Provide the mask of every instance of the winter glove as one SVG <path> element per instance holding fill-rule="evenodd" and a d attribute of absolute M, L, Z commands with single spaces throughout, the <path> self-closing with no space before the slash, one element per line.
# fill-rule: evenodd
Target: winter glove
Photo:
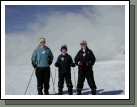
<path fill-rule="evenodd" d="M 56 67 L 59 67 L 59 63 L 57 61 L 55 64 Z"/>
<path fill-rule="evenodd" d="M 84 66 L 86 64 L 83 62 L 79 62 L 78 65 L 80 66 Z"/>
<path fill-rule="evenodd" d="M 52 61 L 49 61 L 48 64 L 51 65 L 52 63 Z"/>
<path fill-rule="evenodd" d="M 78 64 L 78 66 L 82 66 L 82 62 L 79 61 Z"/>
<path fill-rule="evenodd" d="M 51 65 L 52 63 L 52 59 L 51 61 L 50 57 L 48 57 L 48 64 Z"/>
<path fill-rule="evenodd" d="M 88 64 L 85 62 L 79 62 L 78 65 L 81 66 L 86 66 Z"/>
<path fill-rule="evenodd" d="M 74 63 L 73 62 L 71 66 L 74 67 L 77 65 Z"/>
<path fill-rule="evenodd" d="M 37 65 L 33 65 L 34 68 L 37 68 Z"/>
<path fill-rule="evenodd" d="M 32 62 L 32 66 L 35 68 L 37 68 L 37 65 Z"/>
<path fill-rule="evenodd" d="M 90 62 L 86 62 L 86 66 L 89 66 L 93 64 L 89 61 Z"/>

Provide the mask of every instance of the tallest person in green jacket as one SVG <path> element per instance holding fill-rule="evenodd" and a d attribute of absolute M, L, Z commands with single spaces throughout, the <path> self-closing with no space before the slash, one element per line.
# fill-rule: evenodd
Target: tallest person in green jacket
<path fill-rule="evenodd" d="M 40 38 L 39 40 L 40 44 L 34 51 L 32 55 L 32 58 L 31 59 L 33 67 L 36 69 L 36 74 L 35 72 L 37 80 L 37 85 L 38 95 L 43 95 L 42 89 L 43 91 L 43 85 L 44 87 L 44 94 L 47 95 L 49 94 L 48 89 L 49 91 L 50 74 L 50 65 L 52 64 L 53 56 L 53 55 L 50 49 L 46 46 L 45 45 L 46 41 L 45 38 Z"/>

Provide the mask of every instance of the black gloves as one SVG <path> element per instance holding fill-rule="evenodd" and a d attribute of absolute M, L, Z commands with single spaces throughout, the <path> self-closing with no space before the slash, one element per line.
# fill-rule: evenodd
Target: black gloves
<path fill-rule="evenodd" d="M 88 62 L 80 62 L 79 61 L 78 66 L 91 66 L 92 64 L 90 61 Z"/>
<path fill-rule="evenodd" d="M 91 66 L 92 64 L 90 61 L 88 62 L 86 62 L 86 66 Z"/>
<path fill-rule="evenodd" d="M 48 57 L 48 64 L 51 65 L 52 63 L 52 61 L 50 57 Z"/>
<path fill-rule="evenodd" d="M 59 67 L 59 63 L 57 61 L 55 64 L 56 67 Z"/>
<path fill-rule="evenodd" d="M 85 66 L 85 62 L 80 62 L 79 61 L 78 66 Z"/>
<path fill-rule="evenodd" d="M 32 66 L 35 68 L 37 68 L 37 65 L 32 62 Z"/>
<path fill-rule="evenodd" d="M 71 66 L 74 67 L 77 65 L 74 63 L 73 62 Z"/>
<path fill-rule="evenodd" d="M 34 68 L 37 68 L 37 65 L 33 65 Z"/>
<path fill-rule="evenodd" d="M 48 63 L 50 66 L 52 63 L 52 61 L 49 60 Z"/>

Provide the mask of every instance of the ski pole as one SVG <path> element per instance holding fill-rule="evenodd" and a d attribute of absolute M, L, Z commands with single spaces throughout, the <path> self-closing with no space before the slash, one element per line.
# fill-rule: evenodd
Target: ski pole
<path fill-rule="evenodd" d="M 55 83 L 56 75 L 56 70 L 57 66 L 55 69 L 55 75 L 53 83 L 54 83 L 54 87 L 55 87 Z"/>
<path fill-rule="evenodd" d="M 34 69 L 33 71 L 29 82 L 24 95 L 26 95 L 27 90 L 29 86 L 31 80 L 34 72 L 36 70 Z"/>
<path fill-rule="evenodd" d="M 53 89 L 52 96 L 54 92 L 55 93 L 56 93 L 55 90 L 55 85 L 54 84 L 55 80 L 53 80 L 53 77 L 51 72 L 50 71 L 51 75 L 53 87 Z M 56 74 L 55 73 L 55 75 L 56 75 Z"/>
<path fill-rule="evenodd" d="M 53 87 L 54 87 L 53 93 L 57 93 L 55 91 L 55 85 L 56 73 L 56 67 L 55 70 L 55 75 L 53 83 Z"/>
<path fill-rule="evenodd" d="M 73 68 L 74 75 L 75 87 L 76 91 L 77 90 L 76 85 L 76 80 L 74 67 Z M 75 92 L 75 94 L 76 94 L 76 93 Z"/>

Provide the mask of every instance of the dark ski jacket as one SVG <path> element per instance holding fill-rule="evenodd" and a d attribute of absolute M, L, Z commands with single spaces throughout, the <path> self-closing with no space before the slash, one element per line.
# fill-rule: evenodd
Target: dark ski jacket
<path fill-rule="evenodd" d="M 86 55 L 86 56 L 83 57 L 84 52 L 83 51 L 82 49 L 78 51 L 78 52 L 74 59 L 77 66 L 79 61 L 83 62 L 87 62 L 91 61 L 91 66 L 88 67 L 91 67 L 92 70 L 92 64 L 93 66 L 96 60 L 95 56 L 91 50 L 87 47 L 85 51 Z M 86 66 L 82 66 L 80 67 L 79 65 L 79 70 L 84 69 L 82 70 L 86 70 Z"/>
<path fill-rule="evenodd" d="M 68 72 L 71 71 L 71 66 L 73 62 L 72 57 L 70 55 L 66 53 L 66 55 L 62 55 L 62 54 L 58 56 L 57 61 L 59 64 L 59 72 L 62 73 Z"/>

